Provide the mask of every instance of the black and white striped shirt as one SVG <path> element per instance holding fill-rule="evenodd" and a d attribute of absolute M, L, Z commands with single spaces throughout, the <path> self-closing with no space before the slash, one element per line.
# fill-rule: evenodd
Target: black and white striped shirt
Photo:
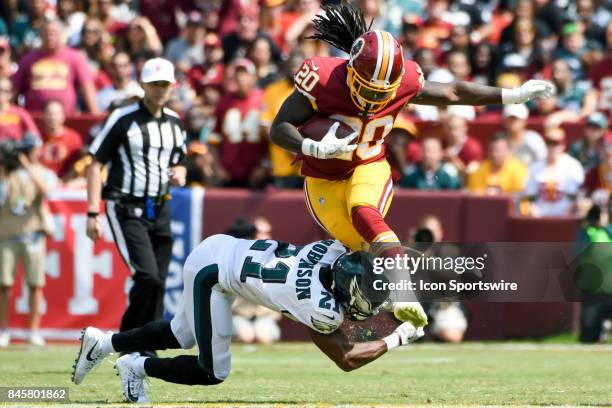
<path fill-rule="evenodd" d="M 165 194 L 168 188 L 169 176 L 169 168 L 185 162 L 185 134 L 178 114 L 167 108 L 163 108 L 161 117 L 155 118 L 141 101 L 117 109 L 112 112 L 95 138 L 89 149 L 89 153 L 99 162 L 110 164 L 109 175 L 103 190 L 103 198 L 110 198 L 120 194 L 136 197 L 153 197 Z"/>

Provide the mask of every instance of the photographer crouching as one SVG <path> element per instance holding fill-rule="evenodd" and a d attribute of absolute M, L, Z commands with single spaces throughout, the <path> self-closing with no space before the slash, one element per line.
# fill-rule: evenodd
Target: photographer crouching
<path fill-rule="evenodd" d="M 20 260 L 23 264 L 25 276 L 29 289 L 30 330 L 29 341 L 32 345 L 43 346 L 45 341 L 39 332 L 40 315 L 39 308 L 45 277 L 44 263 L 46 247 L 46 233 L 50 233 L 49 215 L 45 208 L 44 199 L 57 180 L 53 173 L 38 163 L 37 154 L 40 141 L 36 136 L 26 133 L 21 141 L 6 139 L 0 141 L 0 347 L 5 347 L 11 342 L 8 330 L 8 316 L 9 292 L 15 281 L 16 266 Z"/>

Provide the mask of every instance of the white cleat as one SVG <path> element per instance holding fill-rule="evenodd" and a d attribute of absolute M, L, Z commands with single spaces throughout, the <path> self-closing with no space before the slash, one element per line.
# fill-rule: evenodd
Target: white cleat
<path fill-rule="evenodd" d="M 36 332 L 32 332 L 29 338 L 29 342 L 31 345 L 41 347 L 46 345 L 46 342 L 40 333 Z"/>
<path fill-rule="evenodd" d="M 73 367 L 72 381 L 77 385 L 81 383 L 86 375 L 93 369 L 98 366 L 103 359 L 111 354 L 103 352 L 102 347 L 102 342 L 107 334 L 96 328 L 92 327 L 88 327 L 82 331 L 82 332 L 80 349 Z"/>
<path fill-rule="evenodd" d="M 130 353 L 132 354 L 127 354 L 121 357 L 116 361 L 115 366 L 121 379 L 123 384 L 124 394 L 128 402 L 137 403 L 146 403 L 150 402 L 144 390 L 144 380 L 146 376 L 141 375 L 137 373 L 133 366 L 140 355 L 137 353 Z"/>

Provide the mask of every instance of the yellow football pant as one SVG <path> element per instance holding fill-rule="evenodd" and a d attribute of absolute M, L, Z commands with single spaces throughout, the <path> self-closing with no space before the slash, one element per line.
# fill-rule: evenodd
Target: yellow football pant
<path fill-rule="evenodd" d="M 304 189 L 307 206 L 315 221 L 332 236 L 341 242 L 352 250 L 361 250 L 367 248 L 368 244 L 354 227 L 352 222 L 351 211 L 353 207 L 364 205 L 370 206 L 379 210 L 384 218 L 391 204 L 393 193 L 390 165 L 385 160 L 358 166 L 349 179 L 340 180 L 328 180 L 310 177 L 306 177 Z"/>

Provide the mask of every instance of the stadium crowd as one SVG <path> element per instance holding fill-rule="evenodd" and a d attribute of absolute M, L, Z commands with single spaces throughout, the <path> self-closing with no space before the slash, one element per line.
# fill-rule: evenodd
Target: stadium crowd
<path fill-rule="evenodd" d="M 259 188 L 300 188 L 302 183 L 295 157 L 270 143 L 266 134 L 279 106 L 292 89 L 292 77 L 306 57 L 343 54 L 322 42 L 306 39 L 312 32 L 311 21 L 325 3 L 317 0 L 244 0 L 216 1 L 176 0 L 87 0 L 21 0 L 5 2 L 0 8 L 0 77 L 9 79 L 0 90 L 0 139 L 21 139 L 26 131 L 41 137 L 39 160 L 67 184 L 78 183 L 88 162 L 82 153 L 95 134 L 81 135 L 64 125 L 65 118 L 83 112 L 100 115 L 129 100 L 143 96 L 137 80 L 144 61 L 156 55 L 174 62 L 179 80 L 169 105 L 183 116 L 189 143 L 188 181 L 192 185 Z M 564 1 L 560 0 L 357 0 L 373 27 L 387 30 L 400 39 L 406 57 L 417 61 L 428 80 L 443 82 L 464 80 L 512 88 L 531 78 L 551 79 L 559 91 L 555 97 L 529 105 L 436 108 L 431 106 L 408 105 L 386 141 L 396 181 L 400 187 L 422 189 L 463 189 L 483 194 L 512 193 L 522 213 L 540 216 L 584 214 L 579 205 L 581 197 L 594 197 L 597 202 L 607 203 L 612 180 L 612 136 L 608 132 L 608 117 L 612 109 L 612 12 L 609 3 L 599 0 Z M 502 130 L 485 145 L 468 134 L 468 122 L 483 116 L 500 119 Z M 570 146 L 560 125 L 565 122 L 586 123 L 583 137 Z M 434 121 L 443 125 L 440 134 L 419 134 L 414 121 Z M 42 129 L 37 129 L 27 112 L 44 112 Z M 528 118 L 539 117 L 545 125 L 541 133 L 529 128 Z"/>

